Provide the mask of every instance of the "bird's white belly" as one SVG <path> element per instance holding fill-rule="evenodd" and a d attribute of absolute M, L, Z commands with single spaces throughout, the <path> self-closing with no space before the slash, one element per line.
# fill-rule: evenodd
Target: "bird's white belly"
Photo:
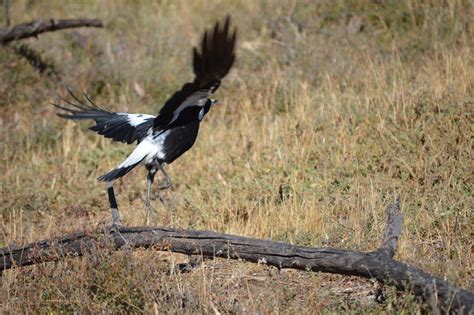
<path fill-rule="evenodd" d="M 144 160 L 144 164 L 150 164 L 156 159 L 161 159 L 161 160 L 165 159 L 166 155 L 164 151 L 164 142 L 170 131 L 171 130 L 168 130 L 154 137 L 152 136 L 146 138 L 146 140 L 150 141 L 150 147 L 153 147 L 152 148 L 147 156 Z"/>
<path fill-rule="evenodd" d="M 119 167 L 126 167 L 140 162 L 140 164 L 152 164 L 154 159 L 159 159 L 163 160 L 166 156 L 164 150 L 164 142 L 166 138 L 170 131 L 169 130 L 164 132 L 157 135 L 150 134 L 141 142 L 129 156 Z"/>

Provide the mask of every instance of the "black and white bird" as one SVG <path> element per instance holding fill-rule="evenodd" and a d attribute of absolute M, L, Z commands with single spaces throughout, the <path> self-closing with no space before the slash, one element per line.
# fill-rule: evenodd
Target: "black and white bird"
<path fill-rule="evenodd" d="M 79 120 L 92 119 L 97 124 L 90 129 L 107 138 L 130 144 L 136 141 L 138 145 L 132 153 L 118 166 L 106 174 L 99 177 L 100 180 L 108 183 L 108 195 L 114 224 L 120 224 L 121 220 L 113 188 L 113 181 L 127 174 L 138 165 L 144 165 L 148 171 L 146 204 L 148 211 L 152 211 L 151 202 L 151 188 L 156 172 L 161 170 L 166 180 L 158 186 L 158 190 L 166 189 L 171 187 L 171 179 L 163 167 L 171 163 L 192 147 L 197 137 L 200 124 L 202 120 L 216 101 L 210 97 L 218 88 L 223 78 L 227 75 L 235 60 L 236 29 L 231 30 L 231 21 L 229 15 L 221 25 L 218 21 L 212 29 L 205 31 L 202 39 L 200 52 L 195 46 L 193 52 L 193 68 L 195 76 L 194 81 L 185 84 L 167 100 L 157 116 L 144 114 L 133 114 L 108 111 L 95 105 L 90 98 L 85 95 L 87 102 L 78 98 L 68 89 L 74 101 L 63 100 L 66 104 L 52 104 L 63 111 L 57 115 L 67 119 Z"/>

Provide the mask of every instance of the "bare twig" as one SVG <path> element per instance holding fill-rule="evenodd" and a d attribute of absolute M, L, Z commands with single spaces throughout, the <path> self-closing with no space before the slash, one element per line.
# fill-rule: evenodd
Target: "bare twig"
<path fill-rule="evenodd" d="M 396 203 L 391 204 L 386 208 L 387 216 L 387 225 L 384 234 L 383 240 L 381 245 L 378 250 L 378 251 L 386 253 L 391 259 L 395 254 L 397 247 L 398 241 L 401 235 L 403 226 L 403 217 L 400 211 L 400 197 L 397 197 Z"/>
<path fill-rule="evenodd" d="M 47 75 L 57 77 L 55 78 L 60 79 L 60 76 L 57 70 L 55 65 L 51 63 L 44 60 L 40 53 L 35 50 L 25 43 L 17 45 L 11 45 L 14 52 L 19 55 L 26 59 L 30 64 L 32 66 L 36 69 L 41 73 L 46 73 Z"/>
<path fill-rule="evenodd" d="M 386 251 L 396 250 L 396 242 L 401 232 L 401 216 L 398 202 L 387 207 L 388 217 L 384 240 L 381 249 L 366 253 L 328 248 L 312 248 L 265 240 L 261 240 L 215 232 L 152 227 L 121 227 L 117 229 L 96 231 L 94 235 L 83 233 L 70 234 L 49 241 L 45 240 L 27 245 L 20 248 L 8 248 L 0 249 L 0 270 L 63 259 L 66 256 L 80 256 L 101 244 L 109 244 L 113 249 L 128 248 L 153 248 L 191 255 L 199 255 L 210 258 L 219 257 L 244 260 L 256 263 L 263 263 L 280 268 L 288 268 L 318 272 L 324 272 L 358 276 L 374 279 L 402 290 L 411 291 L 433 307 L 439 307 L 443 312 L 454 311 L 461 313 L 468 313 L 474 309 L 474 295 L 466 290 L 452 286 L 442 279 L 430 275 L 416 268 L 394 260 Z"/>
<path fill-rule="evenodd" d="M 10 27 L 0 28 L 0 45 L 4 45 L 12 41 L 31 37 L 35 37 L 44 32 L 51 32 L 68 28 L 87 27 L 103 27 L 102 21 L 97 19 L 63 19 L 59 20 L 52 19 L 48 20 L 39 20 L 28 23 L 19 24 Z"/>

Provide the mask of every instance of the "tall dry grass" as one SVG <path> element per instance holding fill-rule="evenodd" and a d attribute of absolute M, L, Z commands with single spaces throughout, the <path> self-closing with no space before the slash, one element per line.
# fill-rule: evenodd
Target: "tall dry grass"
<path fill-rule="evenodd" d="M 76 30 L 44 35 L 27 42 L 60 70 L 62 81 L 40 74 L 10 49 L 0 49 L 0 94 L 2 154 L 2 196 L 0 206 L 0 245 L 19 244 L 97 226 L 110 221 L 104 186 L 95 179 L 118 164 L 134 148 L 121 144 L 115 144 L 87 130 L 88 123 L 77 124 L 58 119 L 49 103 L 65 93 L 64 84 L 91 95 L 96 103 L 117 111 L 156 113 L 173 91 L 192 78 L 190 63 L 191 45 L 197 43 L 202 30 L 229 11 L 239 29 L 238 61 L 216 95 L 220 103 L 204 120 L 196 146 L 168 168 L 175 187 L 165 193 L 167 204 L 153 203 L 158 212 L 149 224 L 213 230 L 310 246 L 331 246 L 365 251 L 376 248 L 384 227 L 386 204 L 400 194 L 405 222 L 403 237 L 396 257 L 473 291 L 472 227 L 473 115 L 472 6 L 469 1 L 276 1 L 148 1 L 142 2 L 110 1 L 73 3 L 16 1 L 12 4 L 13 23 L 48 17 L 99 17 L 108 24 L 104 30 Z M 7 312 L 264 312 L 419 312 L 423 305 L 386 287 L 387 302 L 381 306 L 370 300 L 371 282 L 350 278 L 277 271 L 260 266 L 222 261 L 205 262 L 203 268 L 186 275 L 170 274 L 175 262 L 185 258 L 157 252 L 113 253 L 106 249 L 83 258 L 9 271 L 2 275 L 0 310 Z M 145 170 L 138 169 L 118 183 L 118 200 L 126 225 L 141 225 L 145 223 Z M 364 28 L 354 34 L 347 28 L 353 18 L 360 17 Z M 135 92 L 136 83 L 147 93 L 143 98 Z"/>

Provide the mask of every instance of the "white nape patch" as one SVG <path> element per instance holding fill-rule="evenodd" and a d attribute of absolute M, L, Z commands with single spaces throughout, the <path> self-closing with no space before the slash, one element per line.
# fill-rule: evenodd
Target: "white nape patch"
<path fill-rule="evenodd" d="M 170 130 L 168 130 L 157 135 L 150 135 L 145 138 L 135 149 L 127 158 L 127 159 L 120 164 L 117 168 L 122 168 L 130 166 L 140 162 L 141 160 L 141 164 L 150 164 L 156 158 L 163 159 L 165 158 L 165 154 L 163 150 L 163 145 L 164 141 L 168 134 L 169 134 Z"/>
<path fill-rule="evenodd" d="M 123 115 L 127 116 L 128 120 L 128 122 L 131 126 L 135 127 L 143 123 L 148 119 L 153 118 L 155 118 L 155 116 L 146 114 L 136 114 L 120 113 L 116 113 L 119 115 Z"/>
<path fill-rule="evenodd" d="M 204 106 L 200 111 L 198 117 L 199 120 L 202 120 L 204 116 Z"/>

